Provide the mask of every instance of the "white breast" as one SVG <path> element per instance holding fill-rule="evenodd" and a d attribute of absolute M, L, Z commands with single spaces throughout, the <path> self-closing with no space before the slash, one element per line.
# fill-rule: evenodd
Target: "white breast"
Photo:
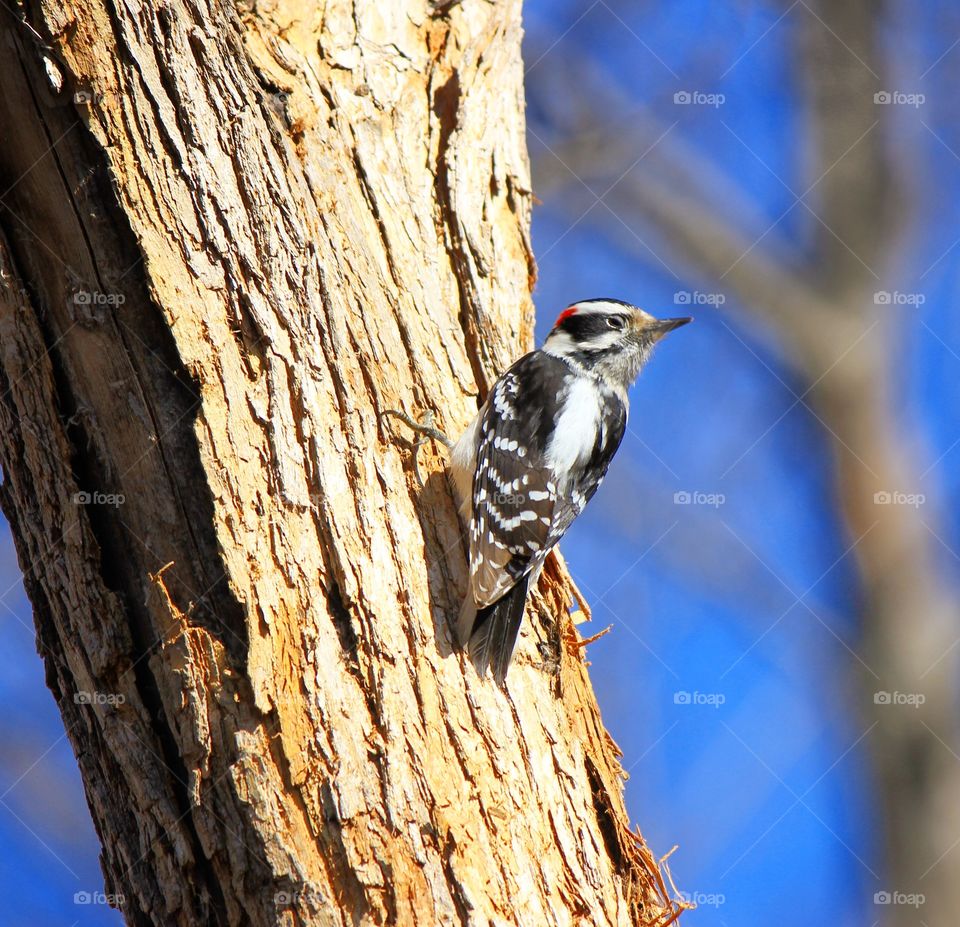
<path fill-rule="evenodd" d="M 558 417 L 555 429 L 546 451 L 546 461 L 552 469 L 559 473 L 565 473 L 586 463 L 594 450 L 601 419 L 601 397 L 597 386 L 591 378 L 584 377 L 574 380 Z"/>
<path fill-rule="evenodd" d="M 449 470 L 462 517 L 469 521 L 472 502 L 473 479 L 475 470 L 479 427 L 483 409 L 476 416 L 453 447 L 450 459 Z"/>

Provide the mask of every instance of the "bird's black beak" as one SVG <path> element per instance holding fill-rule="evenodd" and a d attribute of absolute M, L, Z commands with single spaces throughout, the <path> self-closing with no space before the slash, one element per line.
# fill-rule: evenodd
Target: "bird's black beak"
<path fill-rule="evenodd" d="M 661 338 L 669 332 L 693 321 L 693 317 L 680 317 L 678 318 L 673 318 L 657 320 L 649 325 L 648 330 L 653 333 L 656 338 Z"/>

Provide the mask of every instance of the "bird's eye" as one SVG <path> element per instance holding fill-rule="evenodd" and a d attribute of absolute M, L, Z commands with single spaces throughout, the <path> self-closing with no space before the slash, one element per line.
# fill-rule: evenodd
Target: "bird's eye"
<path fill-rule="evenodd" d="M 617 315 L 611 315 L 606 318 L 608 327 L 615 330 L 622 330 L 625 324 L 625 320 L 623 316 Z"/>

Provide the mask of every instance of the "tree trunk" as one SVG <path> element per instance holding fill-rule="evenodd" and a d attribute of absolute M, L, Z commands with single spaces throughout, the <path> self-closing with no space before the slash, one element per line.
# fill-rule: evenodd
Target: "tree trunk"
<path fill-rule="evenodd" d="M 477 675 L 452 649 L 450 629 L 465 583 L 464 555 L 441 456 L 428 457 L 423 491 L 379 415 L 385 408 L 432 409 L 450 434 L 465 426 L 496 372 L 529 345 L 532 329 L 529 179 L 524 137 L 519 3 L 456 2 L 208 4 L 176 0 L 41 0 L 2 20 L 6 63 L 0 93 L 0 338 L 0 451 L 3 501 L 35 612 L 39 649 L 76 753 L 99 836 L 107 885 L 130 924 L 664 924 L 676 915 L 652 855 L 627 823 L 617 749 L 604 730 L 566 611 L 573 589 L 560 560 L 551 561 L 529 612 L 505 692 Z"/>

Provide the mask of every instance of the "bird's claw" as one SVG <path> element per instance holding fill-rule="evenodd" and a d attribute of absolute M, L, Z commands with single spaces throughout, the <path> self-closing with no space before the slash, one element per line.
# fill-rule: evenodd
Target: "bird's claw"
<path fill-rule="evenodd" d="M 421 489 L 425 486 L 419 469 L 418 458 L 419 449 L 430 440 L 438 440 L 450 450 L 452 444 L 445 434 L 434 426 L 434 414 L 432 410 L 428 410 L 422 421 L 418 422 L 407 414 L 399 410 L 387 409 L 380 413 L 381 420 L 384 416 L 392 416 L 397 418 L 418 434 L 417 440 L 411 442 L 413 467 L 417 481 Z"/>

